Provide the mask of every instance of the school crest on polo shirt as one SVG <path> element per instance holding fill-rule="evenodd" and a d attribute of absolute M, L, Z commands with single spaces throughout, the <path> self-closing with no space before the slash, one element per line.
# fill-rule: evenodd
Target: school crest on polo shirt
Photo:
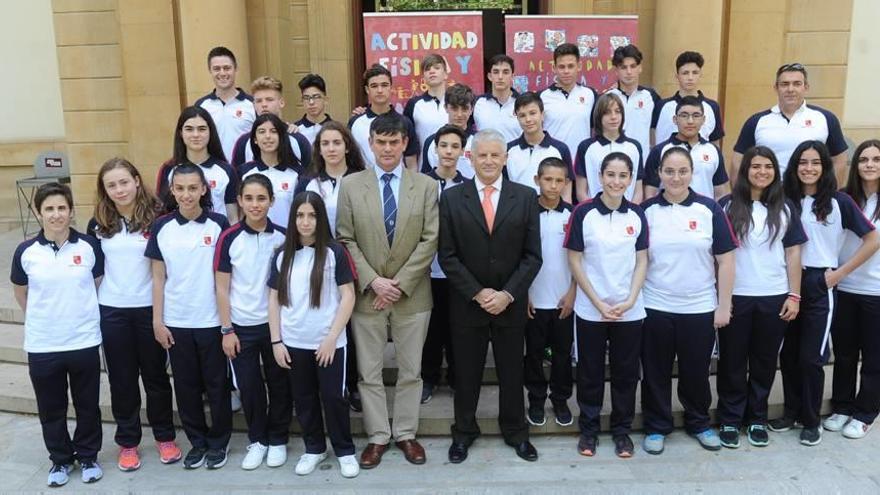
<path fill-rule="evenodd" d="M 236 118 L 241 118 L 243 113 L 242 109 L 237 109 L 235 113 Z"/>
<path fill-rule="evenodd" d="M 696 220 L 690 220 L 688 226 L 690 231 L 696 231 L 698 226 L 698 224 Z"/>
<path fill-rule="evenodd" d="M 81 255 L 73 255 L 72 258 L 73 264 L 76 265 L 81 265 L 82 261 L 82 259 Z"/>
<path fill-rule="evenodd" d="M 213 238 L 211 235 L 205 235 L 203 238 L 203 244 L 207 246 L 209 246 L 212 244 Z"/>
<path fill-rule="evenodd" d="M 705 162 L 709 162 L 710 158 L 708 154 L 706 153 L 705 152 L 702 156 L 702 160 Z"/>
<path fill-rule="evenodd" d="M 585 102 L 585 98 L 584 96 L 580 96 L 579 98 L 579 102 L 582 104 L 586 103 Z"/>
<path fill-rule="evenodd" d="M 638 101 L 638 108 L 641 109 L 644 107 L 644 101 L 640 99 Z"/>
<path fill-rule="evenodd" d="M 287 182 L 282 182 L 281 185 L 281 189 L 284 191 L 288 191 L 289 189 L 289 183 Z"/>
<path fill-rule="evenodd" d="M 804 121 L 804 125 L 807 127 L 811 127 L 812 126 L 812 122 L 811 119 L 807 119 Z"/>
<path fill-rule="evenodd" d="M 631 236 L 635 234 L 635 230 L 634 226 L 630 225 L 627 225 L 626 227 L 626 231 L 627 235 Z"/>
<path fill-rule="evenodd" d="M 210 189 L 212 189 L 216 188 L 217 184 L 216 180 L 212 179 L 208 181 Z"/>

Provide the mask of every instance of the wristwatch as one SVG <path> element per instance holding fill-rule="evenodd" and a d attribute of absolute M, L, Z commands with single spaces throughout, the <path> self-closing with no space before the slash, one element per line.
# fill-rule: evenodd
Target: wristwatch
<path fill-rule="evenodd" d="M 234 334 L 236 332 L 235 331 L 234 327 L 230 326 L 231 327 L 221 327 L 220 333 L 225 336 L 226 335 Z"/>

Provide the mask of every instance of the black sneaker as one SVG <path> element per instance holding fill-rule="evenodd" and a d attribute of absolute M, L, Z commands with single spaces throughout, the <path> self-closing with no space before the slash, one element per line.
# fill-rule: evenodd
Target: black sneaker
<path fill-rule="evenodd" d="M 598 437 L 591 435 L 580 435 L 578 442 L 578 446 L 577 446 L 579 454 L 583 456 L 590 457 L 594 456 L 596 453 L 598 442 Z"/>
<path fill-rule="evenodd" d="M 541 403 L 530 403 L 529 406 L 527 416 L 527 420 L 531 425 L 536 426 L 543 426 L 546 422 L 543 402 Z"/>
<path fill-rule="evenodd" d="M 201 447 L 192 447 L 186 455 L 184 461 L 184 469 L 195 469 L 201 467 L 205 463 L 205 459 L 208 449 Z"/>
<path fill-rule="evenodd" d="M 351 410 L 358 413 L 363 411 L 362 400 L 361 402 L 361 397 L 358 391 L 350 391 L 348 394 L 349 405 Z"/>
<path fill-rule="evenodd" d="M 208 449 L 205 459 L 206 459 L 206 465 L 207 469 L 218 469 L 223 467 L 227 463 L 227 458 L 228 446 L 221 449 Z"/>
<path fill-rule="evenodd" d="M 737 427 L 730 425 L 722 425 L 719 432 L 719 436 L 722 446 L 728 448 L 735 449 L 740 447 L 739 429 Z"/>
<path fill-rule="evenodd" d="M 779 418 L 769 421 L 768 426 L 771 431 L 778 432 L 783 432 L 791 430 L 795 425 L 795 420 L 784 416 Z"/>
<path fill-rule="evenodd" d="M 751 445 L 758 447 L 764 447 L 769 445 L 769 436 L 766 427 L 762 424 L 754 424 L 749 426 L 747 433 L 748 440 Z"/>
<path fill-rule="evenodd" d="M 808 428 L 805 427 L 801 432 L 800 437 L 800 443 L 807 446 L 813 446 L 818 445 L 821 441 L 822 437 L 821 428 L 818 427 Z"/>
<path fill-rule="evenodd" d="M 615 453 L 618 457 L 623 458 L 631 458 L 634 454 L 634 445 L 629 435 L 614 435 L 613 440 L 615 447 Z"/>
<path fill-rule="evenodd" d="M 568 426 L 573 424 L 573 417 L 571 412 L 569 408 L 565 402 L 553 402 L 553 408 L 555 417 L 555 421 L 558 425 L 563 426 Z"/>
<path fill-rule="evenodd" d="M 432 399 L 433 395 L 434 385 L 427 382 L 423 382 L 423 384 L 420 402 L 422 404 L 427 404 Z"/>

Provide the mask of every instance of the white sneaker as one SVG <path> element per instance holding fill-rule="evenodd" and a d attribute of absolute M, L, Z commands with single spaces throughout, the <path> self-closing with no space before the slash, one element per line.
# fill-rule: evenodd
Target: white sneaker
<path fill-rule="evenodd" d="M 826 418 L 822 423 L 822 427 L 826 430 L 834 432 L 840 431 L 847 423 L 850 419 L 850 416 L 835 413 Z"/>
<path fill-rule="evenodd" d="M 847 438 L 852 439 L 859 439 L 864 437 L 870 430 L 872 428 L 872 424 L 866 424 L 858 420 L 853 418 L 846 425 L 842 430 L 842 435 Z"/>
<path fill-rule="evenodd" d="M 337 458 L 339 463 L 341 475 L 346 478 L 353 478 L 358 476 L 360 470 L 359 463 L 355 455 L 348 455 Z"/>
<path fill-rule="evenodd" d="M 257 468 L 262 464 L 263 460 L 266 456 L 267 451 L 270 448 L 258 442 L 256 442 L 247 446 L 247 453 L 241 463 L 241 468 L 245 470 L 253 470 Z"/>
<path fill-rule="evenodd" d="M 287 445 L 275 445 L 268 447 L 268 453 L 266 463 L 268 467 L 279 467 L 285 464 L 287 459 Z"/>
<path fill-rule="evenodd" d="M 242 409 L 242 405 L 240 397 L 240 394 L 238 390 L 233 390 L 230 395 L 231 405 L 231 409 L 233 413 L 240 411 Z"/>
<path fill-rule="evenodd" d="M 306 453 L 301 456 L 295 468 L 295 473 L 298 475 L 307 475 L 313 472 L 320 463 L 327 458 L 327 452 L 319 454 L 310 454 Z"/>

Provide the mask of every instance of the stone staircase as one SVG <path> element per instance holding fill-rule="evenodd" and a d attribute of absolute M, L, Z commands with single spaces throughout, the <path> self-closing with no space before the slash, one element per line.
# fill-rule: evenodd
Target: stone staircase
<path fill-rule="evenodd" d="M 11 306 L 12 296 L 0 294 L 0 304 L 7 307 L 0 307 L 0 411 L 27 414 L 37 414 L 36 402 L 28 374 L 26 353 L 22 350 L 23 336 L 23 314 L 19 309 Z M 420 435 L 449 435 L 450 427 L 453 422 L 453 394 L 447 386 L 437 388 L 432 400 L 421 407 Z M 490 350 L 484 374 L 484 384 L 477 413 L 480 427 L 484 434 L 495 435 L 500 434 L 497 422 L 498 404 L 498 393 L 497 378 Z M 391 397 L 397 370 L 392 345 L 386 347 L 384 379 L 389 393 L 389 410 L 393 406 Z M 548 402 L 547 423 L 541 427 L 530 427 L 533 434 L 577 433 L 577 423 L 565 428 L 554 423 Z M 112 422 L 109 387 L 106 374 L 102 373 L 100 402 L 102 417 L 106 422 Z M 782 415 L 782 393 L 781 380 L 777 372 L 777 380 L 770 398 L 769 415 L 773 418 Z M 603 430 L 607 430 L 610 417 L 610 386 L 606 382 L 605 403 L 601 419 Z M 823 403 L 823 414 L 828 414 L 831 379 L 831 364 L 826 367 L 826 399 Z M 673 396 L 673 409 L 675 422 L 678 427 L 683 424 L 683 410 L 679 402 Z M 355 434 L 363 434 L 362 414 L 352 412 L 352 429 Z M 239 431 L 247 431 L 243 414 L 234 414 L 234 428 Z M 636 414 L 633 429 L 640 429 L 642 425 L 641 409 L 637 395 Z M 569 401 L 569 405 L 576 416 L 578 409 L 573 396 Z M 715 391 L 714 363 L 711 389 Z M 146 425 L 145 409 L 141 409 L 142 419 Z M 293 430 L 300 431 L 294 419 Z M 179 426 L 179 419 L 175 412 L 175 422 Z M 0 292 L 12 292 L 7 287 Z M 73 417 L 72 405 L 68 416 Z M 714 416 L 714 406 L 711 412 Z"/>

